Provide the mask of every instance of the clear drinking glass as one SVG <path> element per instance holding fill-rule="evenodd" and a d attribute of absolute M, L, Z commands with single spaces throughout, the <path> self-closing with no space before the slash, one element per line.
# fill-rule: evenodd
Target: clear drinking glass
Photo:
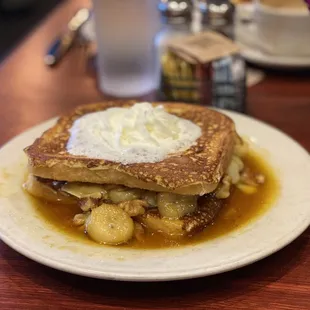
<path fill-rule="evenodd" d="M 95 28 L 98 50 L 97 60 L 98 80 L 99 87 L 106 94 L 119 97 L 127 97 L 140 96 L 148 93 L 158 88 L 159 83 L 160 69 L 158 53 L 154 44 L 156 35 L 160 29 L 160 16 L 157 8 L 158 0 L 93 0 L 93 4 L 95 24 Z"/>

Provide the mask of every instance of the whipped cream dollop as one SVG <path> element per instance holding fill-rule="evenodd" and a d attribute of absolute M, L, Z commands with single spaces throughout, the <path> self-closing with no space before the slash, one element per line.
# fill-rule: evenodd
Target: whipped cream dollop
<path fill-rule="evenodd" d="M 150 103 L 144 102 L 138 103 L 128 108 L 113 107 L 106 110 L 87 114 L 77 119 L 73 124 L 70 130 L 70 137 L 67 146 L 67 151 L 71 154 L 85 156 L 90 158 L 103 159 L 124 164 L 137 163 L 151 163 L 160 161 L 164 159 L 170 154 L 185 150 L 192 146 L 201 135 L 201 131 L 200 127 L 190 121 L 165 112 L 163 105 L 154 107 Z"/>

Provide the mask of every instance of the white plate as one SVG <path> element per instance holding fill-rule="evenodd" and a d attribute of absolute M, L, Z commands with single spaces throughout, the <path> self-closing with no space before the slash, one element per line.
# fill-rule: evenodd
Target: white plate
<path fill-rule="evenodd" d="M 22 254 L 36 261 L 53 268 L 76 274 L 97 278 L 134 281 L 155 281 L 185 279 L 215 274 L 234 269 L 252 263 L 269 255 L 282 248 L 296 238 L 306 229 L 310 222 L 310 210 L 309 206 L 310 196 L 309 186 L 310 172 L 310 162 L 308 153 L 290 138 L 279 131 L 265 124 L 245 116 L 230 112 L 225 112 L 235 121 L 239 134 L 251 136 L 254 148 L 263 149 L 262 153 L 274 168 L 281 182 L 281 193 L 274 206 L 261 217 L 240 229 L 213 240 L 191 246 L 172 249 L 156 250 L 138 250 L 122 248 L 100 246 L 95 244 L 79 242 L 72 236 L 65 235 L 55 230 L 38 216 L 20 188 L 25 171 L 25 158 L 22 154 L 22 149 L 29 144 L 56 120 L 52 120 L 33 128 L 13 139 L 0 150 L 0 224 L 0 236 L 5 243 Z"/>

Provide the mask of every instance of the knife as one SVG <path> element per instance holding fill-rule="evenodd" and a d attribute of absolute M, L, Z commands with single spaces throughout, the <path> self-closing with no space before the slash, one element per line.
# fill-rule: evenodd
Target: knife
<path fill-rule="evenodd" d="M 86 8 L 78 10 L 76 14 L 72 17 L 68 24 L 67 28 L 60 36 L 55 39 L 49 47 L 44 59 L 45 64 L 49 66 L 53 66 L 57 64 L 64 56 L 69 50 L 75 41 L 79 30 L 84 23 L 89 19 L 90 15 L 90 10 Z"/>

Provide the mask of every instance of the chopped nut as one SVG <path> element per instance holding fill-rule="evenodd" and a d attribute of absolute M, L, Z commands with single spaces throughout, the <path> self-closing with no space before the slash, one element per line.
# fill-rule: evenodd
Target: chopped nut
<path fill-rule="evenodd" d="M 129 201 L 125 201 L 118 204 L 118 206 L 124 210 L 126 212 L 132 217 L 144 214 L 145 212 L 145 207 L 147 207 L 147 202 L 143 200 L 131 200 Z"/>
<path fill-rule="evenodd" d="M 257 183 L 259 184 L 263 184 L 265 181 L 265 176 L 261 174 L 257 174 L 255 177 Z"/>
<path fill-rule="evenodd" d="M 101 204 L 102 200 L 101 198 L 85 197 L 80 199 L 79 199 L 78 203 L 80 208 L 85 212 L 90 210 L 94 208 L 99 206 Z"/>
<path fill-rule="evenodd" d="M 236 185 L 238 189 L 240 189 L 243 193 L 251 195 L 252 194 L 256 193 L 257 191 L 257 186 L 253 186 L 245 184 L 240 183 Z"/>
<path fill-rule="evenodd" d="M 86 220 L 89 215 L 89 213 L 83 213 L 79 214 L 76 214 L 73 219 L 73 224 L 76 226 L 81 226 L 85 224 Z"/>
<path fill-rule="evenodd" d="M 250 169 L 246 167 L 242 173 L 240 179 L 240 183 L 242 183 L 251 186 L 256 186 L 258 185 L 256 181 L 255 175 L 253 173 Z"/>
<path fill-rule="evenodd" d="M 143 242 L 144 240 L 144 234 L 145 232 L 143 227 L 140 223 L 134 222 L 135 227 L 134 230 L 134 236 L 139 242 Z"/>

